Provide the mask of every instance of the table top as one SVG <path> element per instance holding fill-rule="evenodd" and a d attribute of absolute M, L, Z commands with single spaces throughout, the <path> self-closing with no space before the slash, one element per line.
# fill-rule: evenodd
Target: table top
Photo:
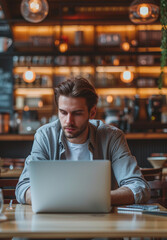
<path fill-rule="evenodd" d="M 7 216 L 7 220 L 0 222 L 0 238 L 8 237 L 14 237 L 47 238 L 77 238 L 81 237 L 84 238 L 107 237 L 119 238 L 122 237 L 167 237 L 167 217 L 150 215 L 138 213 L 117 213 L 116 208 L 113 213 L 105 214 L 62 214 L 50 213 L 36 214 L 32 212 L 31 206 L 18 204 L 14 205 L 12 210 L 7 209 L 7 205 L 4 205 L 4 209 L 3 213 Z"/>

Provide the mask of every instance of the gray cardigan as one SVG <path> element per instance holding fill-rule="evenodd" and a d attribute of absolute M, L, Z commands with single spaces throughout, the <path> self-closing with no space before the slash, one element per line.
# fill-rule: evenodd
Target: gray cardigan
<path fill-rule="evenodd" d="M 148 185 L 146 181 L 145 181 L 137 164 L 135 157 L 131 155 L 127 142 L 122 131 L 117 128 L 110 125 L 105 125 L 102 121 L 96 120 L 90 120 L 89 127 L 89 150 L 91 155 L 91 159 L 107 159 L 111 161 L 112 169 L 111 168 L 112 174 L 112 190 L 119 186 L 125 186 L 131 189 L 134 195 L 135 203 L 141 203 L 145 202 L 149 199 L 150 195 L 150 190 Z M 29 174 L 28 169 L 28 165 L 31 160 L 58 160 L 65 159 L 65 144 L 63 141 L 63 132 L 61 128 L 60 121 L 56 120 L 39 128 L 36 133 L 33 144 L 31 153 L 26 159 L 24 168 L 18 183 L 16 187 L 16 197 L 17 201 L 21 203 L 25 203 L 25 192 L 30 186 Z"/>

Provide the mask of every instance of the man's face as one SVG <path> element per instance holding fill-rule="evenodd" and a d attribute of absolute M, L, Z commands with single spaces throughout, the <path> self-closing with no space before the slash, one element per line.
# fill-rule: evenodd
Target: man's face
<path fill-rule="evenodd" d="M 89 118 L 93 118 L 95 115 L 96 111 L 96 107 L 93 107 L 88 113 L 88 109 L 85 98 L 78 98 L 68 97 L 61 95 L 60 96 L 58 102 L 58 112 L 61 125 L 65 135 L 68 140 L 69 141 L 73 143 L 79 143 L 77 144 L 83 143 L 85 142 L 88 136 L 88 124 Z"/>

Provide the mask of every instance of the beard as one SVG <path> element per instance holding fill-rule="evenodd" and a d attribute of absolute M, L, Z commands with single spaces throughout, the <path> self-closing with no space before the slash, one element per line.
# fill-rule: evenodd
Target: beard
<path fill-rule="evenodd" d="M 80 127 L 79 128 L 74 125 L 70 124 L 72 125 L 69 125 L 62 127 L 64 134 L 66 137 L 66 138 L 73 139 L 71 138 L 76 138 L 80 136 L 87 130 L 88 126 L 88 122 L 90 120 L 86 120 L 88 121 L 85 121 L 85 123 Z M 69 128 L 71 131 L 68 131 Z"/>

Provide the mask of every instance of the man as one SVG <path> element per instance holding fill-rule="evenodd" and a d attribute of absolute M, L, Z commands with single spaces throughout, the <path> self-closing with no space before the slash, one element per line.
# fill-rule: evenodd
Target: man
<path fill-rule="evenodd" d="M 31 192 L 28 169 L 29 162 L 34 159 L 43 160 L 53 160 L 57 159 L 78 160 L 108 159 L 111 161 L 113 174 L 111 196 L 111 204 L 114 205 L 140 203 L 144 203 L 149 199 L 150 193 L 149 187 L 143 178 L 139 168 L 135 159 L 131 154 L 122 131 L 115 127 L 105 124 L 101 121 L 97 120 L 92 120 L 96 114 L 96 108 L 98 97 L 93 86 L 85 79 L 81 78 L 72 80 L 68 80 L 60 84 L 55 90 L 55 98 L 58 109 L 58 115 L 59 119 L 54 122 L 45 125 L 39 128 L 36 133 L 31 153 L 25 161 L 25 166 L 16 188 L 16 197 L 19 202 L 25 204 L 31 204 Z"/>

